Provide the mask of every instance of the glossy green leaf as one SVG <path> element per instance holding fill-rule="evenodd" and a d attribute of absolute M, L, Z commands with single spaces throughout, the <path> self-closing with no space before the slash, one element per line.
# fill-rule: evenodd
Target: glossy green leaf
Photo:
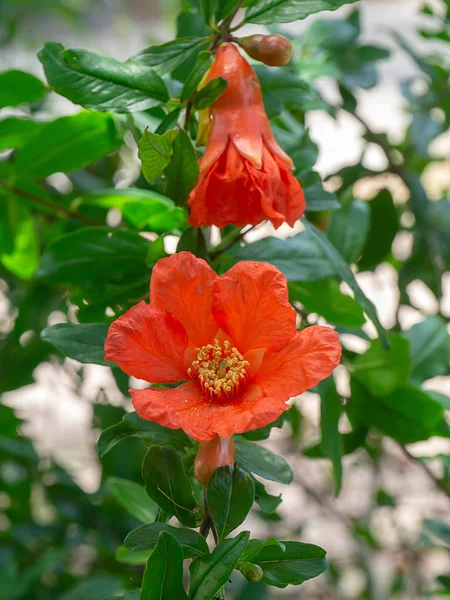
<path fill-rule="evenodd" d="M 332 463 L 336 487 L 336 496 L 339 495 L 342 485 L 343 468 L 342 463 L 343 447 L 341 435 L 339 431 L 339 423 L 342 410 L 341 400 L 336 388 L 333 378 L 331 376 L 319 384 L 319 392 L 321 400 L 321 444 L 324 454 L 329 458 Z"/>
<path fill-rule="evenodd" d="M 170 161 L 173 151 L 173 142 L 178 134 L 178 130 L 172 129 L 161 135 L 156 134 L 145 130 L 143 135 L 139 141 L 140 158 L 142 163 L 142 170 L 145 177 L 149 183 L 160 177 Z"/>
<path fill-rule="evenodd" d="M 219 77 L 209 82 L 207 85 L 197 92 L 193 99 L 193 105 L 197 110 L 201 110 L 212 104 L 222 95 L 226 88 L 228 84 L 227 80 L 223 78 Z"/>
<path fill-rule="evenodd" d="M 328 232 L 328 237 L 330 241 L 348 263 L 354 263 L 359 257 L 366 241 L 370 225 L 370 209 L 368 203 L 357 200 L 353 200 L 351 203 L 333 212 L 331 216 Z"/>
<path fill-rule="evenodd" d="M 328 564 L 325 558 L 326 552 L 321 548 L 312 544 L 306 544 L 298 542 L 283 541 L 276 544 L 266 545 L 257 555 L 252 558 L 252 562 L 258 564 L 264 571 L 263 581 L 268 585 L 272 585 L 276 587 L 283 588 L 289 585 L 298 585 L 309 579 L 316 577 L 326 571 Z"/>
<path fill-rule="evenodd" d="M 160 535 L 157 545 L 150 556 L 147 563 L 143 578 L 140 600 L 187 600 L 187 595 L 183 586 L 183 556 L 181 547 L 177 540 L 170 533 L 163 531 Z"/>
<path fill-rule="evenodd" d="M 399 220 L 396 207 L 395 207 L 391 193 L 387 190 L 381 190 L 374 199 L 367 203 L 370 208 L 370 227 L 367 238 L 358 266 L 360 270 L 373 269 L 389 255 L 393 241 L 397 233 L 399 226 Z"/>
<path fill-rule="evenodd" d="M 0 121 L 0 150 L 14 148 L 16 149 L 21 147 L 26 144 L 31 137 L 39 132 L 44 125 L 44 123 L 22 118 L 14 117 L 10 117 Z"/>
<path fill-rule="evenodd" d="M 112 112 L 122 112 L 141 111 L 162 103 L 168 100 L 168 93 L 164 82 L 154 70 L 144 65 L 131 62 L 124 63 L 109 57 L 105 57 L 89 51 L 77 49 L 65 49 L 62 44 L 55 42 L 47 42 L 42 50 L 38 53 L 38 57 L 43 65 L 48 82 L 57 93 L 86 108 Z"/>
<path fill-rule="evenodd" d="M 255 501 L 258 505 L 264 514 L 273 514 L 282 501 L 281 493 L 277 496 L 269 494 L 264 486 L 261 482 L 254 478 L 255 492 Z"/>
<path fill-rule="evenodd" d="M 139 527 L 130 532 L 125 539 L 125 546 L 134 552 L 138 552 L 152 550 L 157 543 L 161 531 L 168 532 L 177 539 L 183 551 L 185 559 L 209 554 L 208 544 L 203 536 L 194 530 L 181 527 L 176 527 L 163 523 L 158 522 Z"/>
<path fill-rule="evenodd" d="M 230 16 L 233 11 L 237 8 L 239 4 L 239 0 L 220 0 L 216 2 L 216 21 L 218 22 Z"/>
<path fill-rule="evenodd" d="M 178 136 L 174 139 L 173 146 L 173 151 L 170 162 L 165 171 L 166 179 L 166 185 L 165 192 L 178 206 L 184 206 L 190 193 L 197 181 L 199 173 L 199 169 L 195 151 L 187 133 L 183 130 L 179 130 Z"/>
<path fill-rule="evenodd" d="M 152 67 L 160 74 L 168 73 L 205 48 L 210 44 L 210 38 L 206 37 L 181 37 L 161 45 L 151 46 L 141 51 L 130 60 Z"/>
<path fill-rule="evenodd" d="M 365 323 L 365 319 L 362 307 L 350 296 L 341 292 L 338 282 L 333 279 L 326 279 L 321 281 L 297 282 L 289 283 L 289 294 L 291 299 L 300 302 L 305 308 L 307 312 L 319 314 L 332 324 L 345 326 L 350 328 L 359 327 Z"/>
<path fill-rule="evenodd" d="M 335 194 L 327 191 L 323 188 L 321 184 L 315 184 L 307 187 L 303 187 L 303 189 L 306 201 L 306 210 L 310 212 L 317 212 L 329 210 L 336 210 L 340 208 L 340 204 L 337 200 Z M 301 176 L 300 181 L 301 183 Z"/>
<path fill-rule="evenodd" d="M 242 436 L 248 440 L 253 441 L 258 441 L 268 439 L 270 435 L 272 428 L 282 428 L 284 423 L 284 412 L 279 418 L 265 426 L 260 428 L 243 433 Z"/>
<path fill-rule="evenodd" d="M 9 106 L 13 107 L 21 104 L 37 102 L 43 98 L 46 92 L 44 84 L 36 77 L 28 73 L 17 70 L 9 70 L 0 73 L 0 109 Z"/>
<path fill-rule="evenodd" d="M 191 485 L 185 473 L 182 461 L 175 449 L 169 446 L 151 446 L 146 454 L 142 467 L 142 474 L 148 495 L 164 510 L 171 515 L 175 515 L 182 524 L 191 527 L 196 527 L 196 516 L 195 512 L 196 502 L 193 496 Z"/>
<path fill-rule="evenodd" d="M 56 172 L 69 172 L 89 164 L 118 148 L 121 142 L 116 131 L 112 115 L 86 111 L 73 115 L 59 118 L 44 125 L 38 133 L 34 136 L 18 151 L 15 166 L 17 171 L 23 176 L 34 176 L 42 178 Z"/>
<path fill-rule="evenodd" d="M 220 541 L 240 525 L 245 519 L 253 504 L 255 491 L 254 484 L 250 475 L 237 467 L 226 466 L 220 468 L 215 471 L 208 483 L 206 494 L 207 494 L 208 509 L 211 515 L 219 540 Z"/>
<path fill-rule="evenodd" d="M 409 344 L 407 340 L 398 334 L 392 333 L 389 337 L 391 348 L 387 351 L 382 348 L 379 340 L 374 340 L 368 350 L 363 354 L 357 357 L 351 367 L 351 371 L 354 378 L 368 389 L 374 396 L 384 396 L 390 394 L 398 387 L 406 383 L 409 378 L 411 367 Z"/>
<path fill-rule="evenodd" d="M 104 346 L 109 325 L 100 323 L 86 324 L 61 323 L 45 328 L 41 333 L 41 339 L 51 344 L 66 356 L 83 363 L 112 366 L 112 363 L 104 359 Z"/>
<path fill-rule="evenodd" d="M 437 316 L 430 316 L 412 327 L 403 334 L 410 344 L 412 374 L 411 372 L 411 381 L 415 384 L 421 384 L 426 380 L 436 376 L 448 374 L 450 356 L 450 337 L 447 330 L 446 324 L 443 319 Z"/>
<path fill-rule="evenodd" d="M 169 445 L 181 450 L 193 443 L 181 429 L 177 430 L 168 429 L 156 423 L 142 419 L 133 411 L 125 415 L 122 421 L 106 429 L 102 432 L 98 441 L 98 452 L 102 457 L 121 441 L 131 437 L 139 437 L 148 445 Z"/>
<path fill-rule="evenodd" d="M 242 552 L 247 544 L 249 536 L 248 532 L 244 531 L 234 538 L 224 540 L 217 546 L 210 555 L 200 557 L 195 559 L 189 567 L 191 575 L 189 591 L 189 596 L 190 600 L 211 600 L 217 591 L 221 589 L 227 582 Z"/>
<path fill-rule="evenodd" d="M 245 17 L 245 21 L 251 23 L 268 24 L 284 22 L 290 22 L 303 19 L 312 14 L 323 11 L 330 11 L 338 9 L 343 5 L 355 2 L 357 0 L 250 0 L 248 9 Z"/>
<path fill-rule="evenodd" d="M 192 70 L 185 82 L 181 93 L 180 100 L 182 102 L 186 102 L 195 92 L 205 74 L 212 65 L 213 61 L 212 54 L 208 51 L 202 51 L 197 56 L 196 61 Z"/>
<path fill-rule="evenodd" d="M 40 265 L 36 275 L 41 278 L 53 283 L 84 284 L 89 280 L 97 282 L 107 280 L 119 282 L 125 276 L 130 277 L 134 275 L 149 275 L 147 264 L 147 257 L 149 242 L 137 233 L 100 227 L 89 227 L 80 229 L 57 237 L 51 242 L 46 251 L 42 256 Z"/>
<path fill-rule="evenodd" d="M 21 279 L 28 279 L 32 277 L 39 265 L 39 243 L 37 227 L 30 207 L 13 194 L 9 193 L 3 195 L 0 190 L 0 261 L 6 269 Z"/>
<path fill-rule="evenodd" d="M 146 564 L 151 553 L 151 551 L 133 552 L 129 550 L 124 546 L 119 546 L 115 552 L 115 559 L 120 563 L 136 566 L 142 565 Z M 139 595 L 137 596 L 138 600 L 139 600 Z"/>
<path fill-rule="evenodd" d="M 240 562 L 253 562 L 255 557 L 266 547 L 275 546 L 283 548 L 280 544 L 277 539 L 272 537 L 267 539 L 258 539 L 256 538 L 250 539 L 247 545 L 242 553 L 240 558 Z"/>
<path fill-rule="evenodd" d="M 133 481 L 117 477 L 109 477 L 106 482 L 107 487 L 117 501 L 132 515 L 137 519 L 144 523 L 150 523 L 155 520 L 158 510 L 158 505 L 149 498 L 143 486 Z"/>
<path fill-rule="evenodd" d="M 269 480 L 285 484 L 289 484 L 293 481 L 294 475 L 292 468 L 289 465 L 281 456 L 275 454 L 266 448 L 258 444 L 246 440 L 240 437 L 236 437 L 235 441 L 236 445 L 236 462 L 246 470 Z"/>

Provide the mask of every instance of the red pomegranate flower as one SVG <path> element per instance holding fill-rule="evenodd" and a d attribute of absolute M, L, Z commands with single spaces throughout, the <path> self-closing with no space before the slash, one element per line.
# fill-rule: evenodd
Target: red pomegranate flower
<path fill-rule="evenodd" d="M 312 326 L 300 332 L 296 332 L 296 313 L 289 304 L 286 279 L 278 269 L 268 263 L 240 262 L 219 278 L 206 262 L 187 252 L 182 252 L 158 261 L 153 270 L 150 288 L 150 305 L 142 301 L 111 324 L 105 346 L 105 359 L 115 362 L 129 375 L 154 383 L 168 383 L 185 382 L 175 388 L 131 390 L 133 404 L 140 417 L 173 429 L 180 428 L 196 440 L 207 441 L 218 435 L 223 438 L 264 426 L 277 419 L 288 406 L 286 401 L 312 387 L 328 376 L 339 363 L 341 351 L 337 333 L 328 327 Z"/>
<path fill-rule="evenodd" d="M 290 171 L 293 167 L 292 160 L 278 145 L 272 133 L 264 107 L 260 85 L 255 72 L 233 44 L 228 44 L 218 48 L 215 61 L 209 72 L 206 82 L 220 76 L 228 81 L 227 89 L 210 108 L 208 116 L 209 139 L 206 151 L 200 162 L 200 178 L 189 198 L 191 210 L 189 221 L 195 228 L 204 225 L 215 225 L 222 228 L 230 224 L 238 226 L 255 225 L 269 218 L 276 229 L 285 221 L 292 226 L 302 215 L 305 209 L 305 199 L 300 184 Z"/>

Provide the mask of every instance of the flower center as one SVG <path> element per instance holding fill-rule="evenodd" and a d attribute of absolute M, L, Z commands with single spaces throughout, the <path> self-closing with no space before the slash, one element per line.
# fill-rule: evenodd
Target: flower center
<path fill-rule="evenodd" d="M 247 379 L 249 364 L 235 347 L 231 347 L 230 342 L 225 340 L 222 346 L 217 339 L 214 339 L 214 343 L 206 345 L 201 348 L 197 349 L 197 359 L 192 362 L 191 366 L 187 371 L 191 378 L 198 381 L 204 393 L 213 400 L 224 401 L 234 399 L 238 391 L 245 383 Z"/>

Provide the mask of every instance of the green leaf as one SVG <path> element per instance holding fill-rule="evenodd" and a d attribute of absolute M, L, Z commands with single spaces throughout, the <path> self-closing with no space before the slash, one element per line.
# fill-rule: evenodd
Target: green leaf
<path fill-rule="evenodd" d="M 146 264 L 149 242 L 137 233 L 100 227 L 91 227 L 80 229 L 57 237 L 52 241 L 43 255 L 36 276 L 53 283 L 84 284 L 89 280 L 96 283 L 107 280 L 120 282 L 124 277 L 149 274 L 148 268 Z"/>
<path fill-rule="evenodd" d="M 118 562 L 135 566 L 142 565 L 146 564 L 149 557 L 152 551 L 132 552 L 124 546 L 119 546 L 115 552 L 115 558 Z M 139 600 L 139 593 L 136 599 Z"/>
<path fill-rule="evenodd" d="M 329 11 L 335 10 L 343 5 L 355 2 L 357 0 L 250 0 L 250 6 L 246 13 L 245 22 L 252 23 L 266 24 L 291 22 L 303 19 L 312 14 L 326 10 Z"/>
<path fill-rule="evenodd" d="M 173 150 L 173 142 L 178 134 L 178 130 L 172 129 L 161 135 L 149 132 L 146 128 L 143 135 L 139 141 L 140 158 L 142 163 L 142 170 L 145 177 L 149 183 L 160 177 L 170 161 Z"/>
<path fill-rule="evenodd" d="M 208 545 L 204 537 L 196 531 L 187 528 L 177 527 L 163 523 L 158 522 L 139 527 L 130 532 L 125 539 L 125 546 L 134 552 L 138 552 L 151 550 L 156 546 L 160 532 L 164 531 L 168 532 L 177 539 L 183 551 L 185 559 L 197 557 L 209 553 Z"/>
<path fill-rule="evenodd" d="M 39 240 L 35 221 L 30 207 L 13 194 L 8 193 L 3 196 L 0 191 L 0 262 L 12 273 L 22 279 L 29 279 L 39 266 Z"/>
<path fill-rule="evenodd" d="M 354 378 L 368 389 L 374 396 L 384 396 L 389 394 L 408 381 L 411 368 L 409 348 L 409 342 L 404 338 L 398 334 L 392 333 L 389 337 L 391 348 L 387 351 L 382 349 L 380 340 L 374 340 L 368 350 L 363 354 L 357 357 L 351 367 L 351 371 Z"/>
<path fill-rule="evenodd" d="M 209 481 L 206 492 L 207 496 L 208 508 L 212 518 L 219 540 L 220 541 L 240 525 L 245 519 L 253 504 L 255 491 L 251 476 L 237 467 L 225 466 L 216 470 Z"/>
<path fill-rule="evenodd" d="M 357 200 L 354 200 L 347 205 L 332 213 L 328 233 L 328 237 L 330 241 L 348 263 L 354 263 L 359 257 L 366 240 L 369 231 L 370 223 L 370 209 L 368 203 Z"/>
<path fill-rule="evenodd" d="M 104 359 L 104 346 L 106 339 L 108 328 L 107 324 L 98 323 L 94 324 L 81 324 L 61 323 L 45 328 L 41 333 L 41 339 L 51 344 L 66 356 L 83 363 L 112 366 L 114 364 Z"/>
<path fill-rule="evenodd" d="M 341 205 L 337 200 L 335 194 L 329 192 L 324 189 L 321 184 L 315 184 L 307 187 L 303 187 L 303 189 L 306 201 L 306 210 L 309 212 L 316 212 L 339 209 Z"/>
<path fill-rule="evenodd" d="M 209 82 L 208 84 L 196 93 L 193 99 L 193 107 L 198 110 L 201 110 L 212 104 L 222 95 L 226 88 L 228 84 L 227 80 L 223 78 L 219 77 Z"/>
<path fill-rule="evenodd" d="M 263 513 L 268 514 L 273 514 L 276 510 L 280 503 L 282 502 L 281 495 L 275 496 L 268 493 L 264 485 L 259 481 L 253 478 L 255 487 L 255 501 L 259 506 Z"/>
<path fill-rule="evenodd" d="M 194 511 L 196 507 L 196 502 L 193 496 L 191 485 L 185 473 L 182 461 L 175 449 L 167 445 L 162 447 L 156 446 L 150 447 L 144 459 L 142 467 L 142 474 L 148 495 L 166 512 L 177 517 L 182 524 L 191 527 L 196 527 L 196 516 Z"/>
<path fill-rule="evenodd" d="M 389 342 L 386 331 L 379 320 L 376 309 L 371 301 L 364 295 L 357 282 L 354 275 L 339 253 L 327 238 L 308 221 L 304 217 L 302 221 L 311 237 L 315 239 L 334 266 L 336 272 L 350 287 L 355 294 L 355 298 L 362 307 L 375 326 L 377 330 L 383 348 L 389 348 Z"/>
<path fill-rule="evenodd" d="M 439 520 L 431 519 L 424 519 L 423 522 L 424 528 L 430 533 L 441 541 L 450 546 L 450 524 L 444 522 Z"/>
<path fill-rule="evenodd" d="M 319 392 L 321 399 L 321 446 L 324 453 L 332 462 L 336 486 L 336 496 L 339 495 L 342 484 L 342 476 L 343 472 L 342 463 L 343 448 L 341 435 L 339 431 L 339 422 L 342 410 L 341 399 L 337 392 L 333 378 L 331 376 L 319 384 Z"/>
<path fill-rule="evenodd" d="M 185 102 L 193 95 L 204 76 L 213 63 L 213 59 L 212 54 L 208 51 L 203 51 L 198 54 L 193 68 L 186 80 L 183 87 L 180 98 L 180 102 Z"/>
<path fill-rule="evenodd" d="M 207 260 L 209 257 L 204 235 L 202 230 L 199 228 L 189 227 L 184 231 L 177 244 L 177 252 L 188 251 L 200 258 Z"/>
<path fill-rule="evenodd" d="M 15 106 L 26 103 L 33 103 L 42 99 L 46 92 L 44 84 L 34 76 L 25 72 L 17 70 L 10 70 L 0 73 L 0 109 L 9 106 Z"/>
<path fill-rule="evenodd" d="M 179 206 L 185 205 L 189 194 L 197 182 L 199 171 L 196 154 L 188 135 L 184 130 L 179 130 L 179 134 L 175 139 L 173 143 L 173 151 L 170 163 L 165 171 L 166 179 L 165 193 Z"/>
<path fill-rule="evenodd" d="M 215 15 L 217 23 L 231 15 L 231 14 L 238 6 L 240 0 L 219 0 L 216 4 L 216 13 Z"/>
<path fill-rule="evenodd" d="M 158 511 L 158 506 L 148 496 L 143 486 L 133 481 L 116 477 L 109 477 L 106 482 L 107 487 L 118 502 L 132 515 L 137 519 L 145 523 L 154 522 Z"/>
<path fill-rule="evenodd" d="M 446 325 L 443 319 L 437 316 L 429 316 L 403 333 L 404 337 L 409 340 L 410 346 L 412 371 L 411 376 L 412 383 L 420 385 L 426 380 L 436 376 L 447 374 L 450 357 L 450 337 L 447 331 Z"/>
<path fill-rule="evenodd" d="M 170 533 L 163 531 L 160 535 L 158 542 L 156 546 L 148 560 L 143 578 L 140 600 L 187 600 L 187 595 L 183 586 L 183 556 L 181 547 L 177 540 Z"/>
<path fill-rule="evenodd" d="M 284 423 L 284 412 L 280 417 L 271 423 L 263 427 L 253 430 L 247 431 L 241 435 L 248 440 L 253 441 L 258 441 L 268 439 L 270 435 L 271 431 L 273 427 L 282 428 Z"/>
<path fill-rule="evenodd" d="M 443 412 L 442 406 L 429 395 L 423 391 L 408 385 L 397 388 L 393 393 L 388 396 L 378 398 L 372 395 L 352 379 L 351 392 L 351 398 L 348 408 L 350 420 L 375 428 L 385 435 L 390 436 L 402 444 L 407 444 L 425 440 L 434 435 L 437 427 L 442 418 Z"/>
<path fill-rule="evenodd" d="M 246 440 L 240 437 L 235 437 L 236 449 L 236 462 L 246 470 L 256 474 L 266 479 L 280 483 L 289 484 L 293 481 L 294 475 L 293 471 L 289 464 L 280 456 L 276 455 L 266 448 L 255 443 Z"/>
<path fill-rule="evenodd" d="M 102 457 L 121 441 L 131 437 L 139 437 L 148 445 L 169 445 L 181 450 L 193 444 L 185 433 L 180 429 L 174 430 L 166 428 L 156 423 L 142 419 L 133 411 L 125 415 L 122 421 L 106 429 L 102 432 L 98 441 L 98 452 Z"/>
<path fill-rule="evenodd" d="M 172 200 L 152 190 L 137 188 L 116 188 L 95 190 L 78 198 L 74 202 L 77 207 L 81 205 L 92 205 L 107 208 L 116 208 L 121 211 L 125 220 L 138 230 L 146 229 L 158 233 L 165 233 L 177 229 L 184 229 L 186 222 L 185 212 L 175 205 Z"/>
<path fill-rule="evenodd" d="M 191 575 L 189 591 L 189 598 L 192 600 L 211 600 L 219 589 L 226 583 L 249 539 L 249 533 L 244 531 L 234 538 L 222 541 L 213 551 L 210 555 L 197 558 L 192 562 L 189 568 Z"/>
<path fill-rule="evenodd" d="M 28 119 L 14 117 L 10 117 L 0 121 L 0 150 L 6 149 L 19 148 L 26 144 L 31 137 L 39 132 L 44 125 L 44 123 L 39 122 Z"/>
<path fill-rule="evenodd" d="M 252 562 L 259 565 L 263 569 L 264 575 L 262 580 L 268 585 L 272 585 L 276 587 L 283 588 L 289 585 L 298 585 L 309 579 L 316 577 L 326 571 L 328 564 L 325 558 L 326 552 L 321 548 L 312 544 L 306 544 L 298 542 L 283 541 L 276 544 L 266 545 L 257 555 L 252 558 Z"/>
<path fill-rule="evenodd" d="M 94 112 L 84 111 L 74 115 L 59 118 L 44 125 L 39 132 L 30 139 L 17 153 L 15 165 L 17 172 L 24 176 L 34 176 L 42 178 L 56 172 L 69 172 L 89 164 L 118 148 L 122 144 L 117 134 L 112 116 Z"/>
<path fill-rule="evenodd" d="M 338 282 L 332 278 L 319 281 L 301 282 L 289 283 L 289 293 L 291 300 L 299 301 L 309 313 L 318 313 L 328 321 L 333 324 L 352 328 L 359 327 L 365 323 L 365 319 L 362 307 L 350 296 L 341 292 Z"/>
<path fill-rule="evenodd" d="M 181 37 L 161 45 L 151 46 L 141 51 L 130 60 L 152 67 L 160 74 L 164 74 L 170 72 L 210 44 L 211 37 Z"/>
<path fill-rule="evenodd" d="M 254 558 L 266 547 L 275 546 L 280 547 L 283 551 L 283 546 L 281 546 L 277 539 L 272 537 L 267 539 L 258 539 L 256 538 L 250 539 L 247 545 L 243 551 L 240 558 L 240 562 L 253 562 Z"/>
<path fill-rule="evenodd" d="M 160 104 L 168 100 L 168 93 L 165 83 L 154 70 L 144 65 L 131 62 L 124 63 L 109 57 L 104 57 L 89 51 L 77 49 L 65 49 L 62 44 L 55 42 L 48 42 L 38 54 L 39 59 L 43 65 L 48 82 L 57 93 L 67 98 L 74 103 L 90 109 L 114 112 L 122 112 L 141 111 Z"/>
<path fill-rule="evenodd" d="M 247 260 L 269 262 L 282 271 L 289 281 L 307 281 L 323 279 L 332 276 L 334 272 L 333 265 L 322 249 L 307 230 L 296 235 L 283 240 L 275 237 L 267 237 L 241 247 L 236 245 L 225 254 L 233 257 L 236 261 Z"/>
<path fill-rule="evenodd" d="M 391 193 L 387 190 L 381 190 L 374 199 L 367 203 L 369 205 L 371 214 L 370 219 L 370 227 L 367 238 L 358 266 L 360 270 L 370 270 L 376 268 L 387 256 L 391 250 L 392 243 L 397 233 L 399 226 L 399 221 L 396 207 L 395 207 Z"/>
<path fill-rule="evenodd" d="M 331 19 L 320 19 L 312 22 L 305 33 L 302 37 L 302 43 L 306 45 L 317 46 L 333 52 L 346 52 L 350 46 L 353 46 L 360 32 L 360 28 L 347 20 Z"/>

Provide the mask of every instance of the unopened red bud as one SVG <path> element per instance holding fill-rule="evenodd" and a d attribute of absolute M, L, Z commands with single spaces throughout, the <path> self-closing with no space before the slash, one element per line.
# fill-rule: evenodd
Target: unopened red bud
<path fill-rule="evenodd" d="M 247 580 L 253 583 L 256 583 L 262 579 L 264 573 L 262 569 L 259 565 L 248 562 L 243 562 L 239 567 L 239 569 L 244 576 Z"/>
<path fill-rule="evenodd" d="M 241 38 L 239 41 L 240 46 L 253 58 L 262 62 L 270 66 L 284 66 L 290 61 L 292 54 L 292 46 L 290 41 L 283 36 L 276 34 L 267 35 L 257 34 Z"/>
<path fill-rule="evenodd" d="M 195 476 L 200 483 L 206 485 L 214 472 L 220 467 L 229 465 L 234 466 L 235 443 L 233 438 L 221 438 L 217 435 L 213 440 L 206 442 L 200 442 L 198 452 L 194 464 L 194 472 Z"/>

